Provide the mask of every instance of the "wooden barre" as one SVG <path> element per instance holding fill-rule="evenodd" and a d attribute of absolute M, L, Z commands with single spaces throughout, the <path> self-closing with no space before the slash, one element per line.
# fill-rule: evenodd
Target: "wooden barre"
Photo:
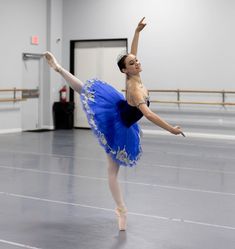
<path fill-rule="evenodd" d="M 231 106 L 235 105 L 235 102 L 205 102 L 189 101 L 164 101 L 152 100 L 149 102 L 154 103 L 162 103 L 177 104 L 196 104 L 211 105 L 231 105 Z"/>
<path fill-rule="evenodd" d="M 38 92 L 38 89 L 22 89 L 12 88 L 10 89 L 0 89 L 0 93 L 12 92 L 12 96 L 13 95 L 12 97 L 9 96 L 8 98 L 6 95 L 5 99 L 3 94 L 2 98 L 0 98 L 0 102 L 15 102 L 24 101 L 28 99 L 24 96 L 24 92 L 30 91 L 34 90 L 33 91 L 37 90 Z M 22 97 L 18 95 L 22 95 L 17 93 L 20 92 L 21 92 L 23 96 Z M 11 95 L 11 94 L 7 94 L 7 95 Z"/>
<path fill-rule="evenodd" d="M 235 91 L 230 91 L 224 90 L 218 91 L 220 90 L 182 90 L 178 89 L 172 90 L 166 90 L 162 89 L 161 91 L 161 89 L 157 90 L 157 89 L 155 90 L 151 89 L 147 91 L 150 92 L 160 92 L 169 93 L 167 92 L 172 93 L 172 92 L 177 93 L 211 93 L 228 94 L 235 94 Z"/>
<path fill-rule="evenodd" d="M 15 102 L 24 101 L 27 99 L 25 98 L 4 98 L 6 99 L 2 98 L 4 99 L 0 99 L 0 102 Z"/>
<path fill-rule="evenodd" d="M 17 92 L 31 90 L 29 89 L 0 89 L 0 92 Z"/>
<path fill-rule="evenodd" d="M 158 93 L 156 92 L 163 93 L 211 93 L 228 94 L 235 94 L 235 91 L 219 90 L 189 90 L 173 89 L 169 90 L 163 89 L 148 89 L 148 92 L 154 92 Z M 124 89 L 120 90 L 123 92 L 126 92 L 126 90 Z"/>

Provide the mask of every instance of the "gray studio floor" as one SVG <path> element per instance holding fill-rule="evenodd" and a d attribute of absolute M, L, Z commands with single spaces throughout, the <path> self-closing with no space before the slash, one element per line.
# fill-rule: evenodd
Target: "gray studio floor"
<path fill-rule="evenodd" d="M 133 249 L 235 249 L 235 139 L 225 139 L 186 137 L 167 135 L 146 135 L 143 139 L 144 154 L 136 168 L 122 168 L 120 174 L 121 184 L 129 211 L 128 222 L 128 230 L 124 232 L 118 232 L 115 215 L 113 211 L 115 206 L 109 192 L 107 181 L 105 154 L 96 141 L 90 130 L 81 130 L 75 129 L 36 133 L 28 132 L 0 135 L 0 249 L 32 248 L 39 249 Z"/>

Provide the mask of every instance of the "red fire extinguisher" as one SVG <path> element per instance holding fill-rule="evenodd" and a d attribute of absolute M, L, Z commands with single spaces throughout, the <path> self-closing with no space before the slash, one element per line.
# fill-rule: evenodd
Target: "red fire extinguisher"
<path fill-rule="evenodd" d="M 64 86 L 60 89 L 59 94 L 60 92 L 60 102 L 66 102 L 67 100 L 67 90 L 66 86 Z"/>

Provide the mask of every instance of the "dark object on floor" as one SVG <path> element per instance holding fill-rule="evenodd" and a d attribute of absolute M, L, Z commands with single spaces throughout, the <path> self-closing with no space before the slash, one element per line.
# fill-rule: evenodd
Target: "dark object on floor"
<path fill-rule="evenodd" d="M 74 103 L 72 102 L 55 102 L 53 105 L 53 117 L 54 125 L 55 129 L 73 129 L 74 123 Z"/>
<path fill-rule="evenodd" d="M 49 129 L 38 129 L 36 130 L 28 130 L 25 132 L 46 132 L 53 131 L 55 130 Z"/>

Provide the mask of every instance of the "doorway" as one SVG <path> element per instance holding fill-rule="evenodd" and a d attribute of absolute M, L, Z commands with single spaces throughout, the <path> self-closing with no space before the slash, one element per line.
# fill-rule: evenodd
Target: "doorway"
<path fill-rule="evenodd" d="M 120 72 L 117 66 L 117 57 L 122 53 L 127 52 L 127 39 L 114 39 L 112 40 L 93 40 L 71 41 L 71 72 L 83 82 L 86 82 L 86 80 L 94 78 L 98 78 L 110 84 L 120 91 L 125 88 L 125 75 Z M 86 115 L 83 111 L 82 106 L 80 100 L 79 94 L 74 92 L 75 111 L 74 116 L 74 127 L 79 128 L 88 128 L 90 127 L 87 121 Z"/>

